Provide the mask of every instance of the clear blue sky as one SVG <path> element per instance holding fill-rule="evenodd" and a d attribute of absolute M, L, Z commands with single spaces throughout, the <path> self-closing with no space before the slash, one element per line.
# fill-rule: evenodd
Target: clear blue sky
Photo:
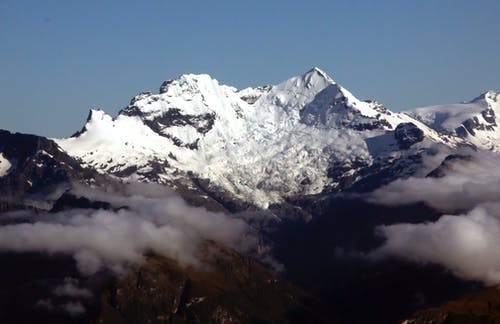
<path fill-rule="evenodd" d="M 500 0 L 394 0 L 296 1 L 292 0 L 242 1 L 146 0 L 142 1 L 70 0 L 0 0 L 0 128 L 49 136 L 68 136 L 82 127 L 89 108 L 101 108 L 114 116 L 138 92 L 148 90 L 156 91 L 163 80 L 185 73 L 208 73 L 223 83 L 239 87 L 274 84 L 317 65 L 361 99 L 377 99 L 393 110 L 419 106 L 468 100 L 489 89 L 500 90 Z"/>

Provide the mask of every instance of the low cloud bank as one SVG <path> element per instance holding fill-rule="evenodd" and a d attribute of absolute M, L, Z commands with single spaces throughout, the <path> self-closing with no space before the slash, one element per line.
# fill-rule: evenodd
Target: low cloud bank
<path fill-rule="evenodd" d="M 399 224 L 379 227 L 377 231 L 387 239 L 383 246 L 371 253 L 372 257 L 396 256 L 419 263 L 435 263 L 443 265 L 461 278 L 482 281 L 488 284 L 500 284 L 500 203 L 496 203 L 494 214 L 489 210 L 481 206 L 464 215 L 444 215 L 437 221 L 433 223 L 411 224 Z"/>
<path fill-rule="evenodd" d="M 446 175 L 442 177 L 411 177 L 407 179 L 399 179 L 375 191 L 368 197 L 369 201 L 387 205 L 400 205 L 418 202 L 425 202 L 430 206 L 443 211 L 453 211 L 461 209 L 470 209 L 484 202 L 495 201 L 499 199 L 500 185 L 500 155 L 495 153 L 483 152 L 464 151 L 458 153 L 455 160 L 447 162 L 447 166 L 442 168 Z"/>
<path fill-rule="evenodd" d="M 378 227 L 376 231 L 386 239 L 384 244 L 369 255 L 375 258 L 394 256 L 419 263 L 434 263 L 442 265 L 461 278 L 482 281 L 488 284 L 500 284 L 500 278 L 500 207 L 500 155 L 492 152 L 467 152 L 467 158 L 453 160 L 444 170 L 444 176 L 437 178 L 413 177 L 403 180 L 398 180 L 373 192 L 368 199 L 373 202 L 388 205 L 399 205 L 419 202 L 423 202 L 439 210 L 450 213 L 461 210 L 462 212 L 442 216 L 438 221 L 418 224 L 398 224 Z"/>
<path fill-rule="evenodd" d="M 205 240 L 211 240 L 242 251 L 246 251 L 255 247 L 258 240 L 251 227 L 244 221 L 222 213 L 216 213 L 190 206 L 170 190 L 158 185 L 133 184 L 122 187 L 119 193 L 115 190 L 99 191 L 81 187 L 75 188 L 75 193 L 110 203 L 115 206 L 128 206 L 117 211 L 107 210 L 71 210 L 53 214 L 23 214 L 24 223 L 0 226 L 0 251 L 61 253 L 73 255 L 80 273 L 87 275 L 92 274 L 104 268 L 108 268 L 119 273 L 128 265 L 140 263 L 145 253 L 152 252 L 175 259 L 183 265 L 200 266 L 199 247 Z"/>

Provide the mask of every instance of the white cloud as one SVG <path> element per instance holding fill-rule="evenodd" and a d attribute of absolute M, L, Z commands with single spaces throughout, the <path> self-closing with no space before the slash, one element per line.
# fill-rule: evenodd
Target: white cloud
<path fill-rule="evenodd" d="M 53 293 L 56 296 L 62 297 L 83 298 L 88 298 L 92 297 L 92 292 L 86 288 L 82 288 L 78 287 L 78 280 L 71 278 L 65 278 L 63 284 L 54 288 Z"/>
<path fill-rule="evenodd" d="M 467 214 L 455 216 L 449 215 L 444 216 L 434 223 L 408 224 L 400 224 L 378 227 L 379 232 L 387 239 L 384 245 L 372 253 L 372 256 L 378 257 L 392 255 L 404 258 L 408 260 L 420 263 L 436 263 L 444 266 L 460 277 L 467 279 L 479 280 L 489 284 L 500 284 L 500 253 L 498 248 L 500 244 L 500 224 L 499 213 L 492 215 L 487 208 L 480 205 Z M 495 209 L 500 212 L 500 203 L 495 203 Z"/>
<path fill-rule="evenodd" d="M 443 178 L 420 178 L 414 177 L 404 180 L 398 180 L 373 192 L 368 199 L 374 202 L 389 205 L 398 205 L 412 203 L 421 201 L 439 210 L 447 212 L 465 211 L 455 215 L 445 215 L 436 221 L 418 224 L 398 224 L 378 227 L 377 230 L 386 240 L 382 246 L 370 254 L 373 258 L 395 256 L 419 263 L 434 263 L 443 265 L 459 277 L 482 281 L 488 284 L 500 284 L 500 255 L 498 248 L 500 244 L 500 167 L 500 155 L 492 152 L 467 152 L 471 158 L 454 161 Z"/>
<path fill-rule="evenodd" d="M 182 199 L 170 191 L 158 186 L 140 185 L 125 186 L 126 196 L 120 196 L 112 192 L 107 193 L 80 188 L 80 192 L 86 191 L 86 195 L 110 202 L 118 206 L 128 206 L 129 208 L 116 211 L 104 210 L 73 210 L 52 214 L 36 215 L 26 215 L 27 223 L 0 226 L 0 250 L 27 252 L 65 253 L 73 255 L 79 270 L 84 274 L 92 274 L 105 267 L 120 272 L 129 264 L 141 263 L 144 253 L 151 251 L 177 260 L 183 265 L 200 265 L 198 248 L 203 241 L 212 240 L 242 251 L 252 248 L 257 244 L 257 239 L 249 225 L 244 221 L 222 213 L 216 213 L 187 205 Z"/>
<path fill-rule="evenodd" d="M 422 201 L 435 208 L 447 211 L 472 208 L 479 203 L 498 200 L 497 192 L 500 192 L 500 175 L 498 171 L 500 167 L 500 154 L 488 152 L 469 152 L 465 154 L 472 157 L 454 161 L 446 176 L 440 178 L 424 177 L 411 177 L 407 179 L 399 179 L 373 192 L 368 199 L 373 202 L 390 205 L 399 205 Z"/>

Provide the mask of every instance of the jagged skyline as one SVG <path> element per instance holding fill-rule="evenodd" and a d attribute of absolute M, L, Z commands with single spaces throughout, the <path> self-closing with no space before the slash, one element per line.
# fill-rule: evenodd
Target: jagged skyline
<path fill-rule="evenodd" d="M 67 136 L 79 126 L 90 108 L 101 108 L 113 114 L 128 104 L 128 99 L 139 92 L 148 90 L 157 91 L 157 84 L 184 73 L 207 73 L 222 83 L 242 88 L 277 83 L 317 65 L 361 99 L 376 99 L 394 110 L 467 100 L 481 92 L 500 89 L 499 63 L 500 47 L 495 40 L 500 28 L 500 3 L 489 0 L 475 1 L 451 1 L 407 3 L 396 1 L 369 2 L 287 1 L 244 3 L 221 1 L 208 3 L 151 1 L 144 3 L 87 1 L 83 3 L 72 3 L 24 1 L 1 1 L 0 6 L 0 36 L 3 46 L 0 56 L 3 66 L 0 82 L 0 94 L 3 98 L 0 128 L 57 137 Z"/>

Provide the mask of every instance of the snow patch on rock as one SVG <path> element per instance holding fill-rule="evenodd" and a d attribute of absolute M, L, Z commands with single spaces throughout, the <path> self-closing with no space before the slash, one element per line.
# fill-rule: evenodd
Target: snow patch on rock
<path fill-rule="evenodd" d="M 12 169 L 12 164 L 0 151 L 0 177 L 2 177 L 8 174 Z"/>

